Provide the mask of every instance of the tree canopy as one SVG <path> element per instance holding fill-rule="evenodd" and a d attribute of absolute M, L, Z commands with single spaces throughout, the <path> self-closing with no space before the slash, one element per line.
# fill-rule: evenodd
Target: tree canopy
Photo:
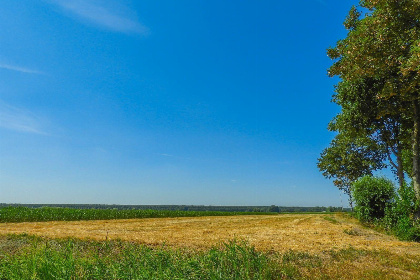
<path fill-rule="evenodd" d="M 333 98 L 334 102 L 341 106 L 342 110 L 330 123 L 329 129 L 338 133 L 337 137 L 331 142 L 331 146 L 322 153 L 318 165 L 325 175 L 339 178 L 343 177 L 343 168 L 333 168 L 345 163 L 347 172 L 344 176 L 351 181 L 355 180 L 355 176 L 361 176 L 372 170 L 385 166 L 385 158 L 394 170 L 400 182 L 400 187 L 404 186 L 404 176 L 405 172 L 412 179 L 417 200 L 420 200 L 420 40 L 420 0 L 361 0 L 358 7 L 352 7 L 344 23 L 348 32 L 347 37 L 337 42 L 336 46 L 328 49 L 327 54 L 334 62 L 327 72 L 331 76 L 338 76 L 341 80 L 336 87 L 336 93 Z M 367 151 L 365 146 L 360 146 L 360 139 L 365 139 L 361 142 L 371 141 L 375 143 Z M 343 155 L 361 158 L 343 161 Z M 354 164 L 361 161 L 367 164 Z M 324 172 L 329 170 L 334 173 Z"/>

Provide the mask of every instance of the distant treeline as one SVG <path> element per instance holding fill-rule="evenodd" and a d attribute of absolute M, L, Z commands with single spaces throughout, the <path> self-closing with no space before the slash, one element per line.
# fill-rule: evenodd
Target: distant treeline
<path fill-rule="evenodd" d="M 106 209 L 129 210 L 158 210 L 181 211 L 207 211 L 230 212 L 276 212 L 280 213 L 309 212 L 349 212 L 351 208 L 331 207 L 291 207 L 277 206 L 273 205 L 269 206 L 216 206 L 194 205 L 120 205 L 98 204 L 14 204 L 0 203 L 0 208 L 7 207 L 26 207 L 30 208 L 53 207 L 79 209 Z"/>

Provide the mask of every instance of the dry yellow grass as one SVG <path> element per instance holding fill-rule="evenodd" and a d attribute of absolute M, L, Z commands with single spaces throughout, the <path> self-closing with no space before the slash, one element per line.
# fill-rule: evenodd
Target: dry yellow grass
<path fill-rule="evenodd" d="M 169 218 L 60 222 L 9 223 L 0 224 L 0 239 L 9 240 L 4 234 L 13 233 L 24 233 L 51 238 L 73 237 L 93 240 L 120 239 L 150 245 L 159 245 L 164 244 L 177 248 L 206 249 L 222 242 L 234 239 L 245 239 L 259 250 L 271 252 L 275 251 L 281 254 L 267 254 L 274 260 L 279 262 L 279 271 L 305 279 L 420 279 L 420 243 L 399 241 L 394 237 L 365 228 L 347 214 L 285 214 L 270 216 L 225 216 L 215 217 Z"/>
<path fill-rule="evenodd" d="M 117 239 L 133 241 L 146 244 L 155 245 L 164 244 L 177 247 L 208 248 L 222 241 L 234 239 L 245 239 L 259 250 L 283 252 L 290 250 L 320 253 L 333 249 L 339 249 L 351 247 L 366 250 L 384 249 L 394 253 L 401 254 L 420 255 L 420 244 L 412 242 L 402 242 L 391 236 L 379 233 L 373 230 L 364 228 L 354 219 L 342 214 L 327 215 L 319 214 L 284 214 L 272 216 L 235 216 L 180 218 L 160 218 L 146 219 L 58 222 L 6 223 L 0 225 L 0 234 L 15 233 L 27 233 L 52 238 L 73 237 L 98 240 Z"/>

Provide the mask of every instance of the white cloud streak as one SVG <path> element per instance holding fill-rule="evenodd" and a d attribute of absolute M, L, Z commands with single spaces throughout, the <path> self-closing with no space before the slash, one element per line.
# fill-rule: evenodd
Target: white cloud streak
<path fill-rule="evenodd" d="M 161 153 L 157 155 L 168 157 L 175 157 L 173 155 L 162 153 Z"/>
<path fill-rule="evenodd" d="M 45 75 L 45 73 L 37 70 L 31 69 L 24 67 L 8 64 L 0 63 L 0 68 L 3 69 L 20 72 L 23 73 L 32 74 Z"/>
<path fill-rule="evenodd" d="M 113 9 L 105 5 L 104 1 L 100 2 L 91 0 L 49 0 L 54 4 L 73 15 L 82 20 L 85 20 L 96 25 L 113 31 L 125 33 L 133 33 L 147 35 L 149 31 L 149 29 L 132 17 L 129 16 L 120 9 Z"/>
<path fill-rule="evenodd" d="M 176 159 L 180 159 L 189 160 L 192 158 L 186 157 L 176 156 L 171 154 L 161 153 L 156 154 L 160 156 L 167 157 Z"/>
<path fill-rule="evenodd" d="M 42 123 L 40 118 L 34 114 L 29 111 L 9 105 L 4 102 L 0 100 L 0 128 L 2 128 L 19 132 L 38 134 L 46 135 L 47 133 L 42 130 Z"/>

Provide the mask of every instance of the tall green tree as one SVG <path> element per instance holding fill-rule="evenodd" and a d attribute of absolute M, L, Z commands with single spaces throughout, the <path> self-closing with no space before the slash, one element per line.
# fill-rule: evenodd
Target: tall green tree
<path fill-rule="evenodd" d="M 324 150 L 318 160 L 318 167 L 326 178 L 333 179 L 333 184 L 349 196 L 349 203 L 352 208 L 352 185 L 357 179 L 365 175 L 372 175 L 372 171 L 383 168 L 384 154 L 380 147 L 375 142 L 368 138 L 354 138 L 343 133 L 337 135 L 332 141 L 329 147 Z"/>
<path fill-rule="evenodd" d="M 352 8 L 345 22 L 345 27 L 349 30 L 347 37 L 337 42 L 336 46 L 328 50 L 328 55 L 335 61 L 329 70 L 329 76 L 339 76 L 341 80 L 354 85 L 370 79 L 379 82 L 375 86 L 375 97 L 382 102 L 383 111 L 377 114 L 378 119 L 388 114 L 395 115 L 393 110 L 398 109 L 397 113 L 404 117 L 408 123 L 408 129 L 401 126 L 399 132 L 410 131 L 411 135 L 410 144 L 412 159 L 411 176 L 416 194 L 416 198 L 420 201 L 420 0 L 362 0 L 359 4 L 359 11 L 356 7 Z M 402 104 L 397 108 L 395 104 Z"/>
<path fill-rule="evenodd" d="M 399 102 L 394 96 L 384 102 L 375 96 L 377 91 L 383 84 L 381 81 L 370 79 L 365 79 L 357 82 L 341 81 L 336 87 L 336 93 L 334 96 L 333 101 L 342 107 L 342 111 L 329 123 L 329 130 L 350 135 L 355 139 L 360 138 L 367 138 L 376 143 L 379 152 L 384 153 L 383 158 L 388 160 L 392 169 L 398 178 L 400 188 L 404 188 L 404 171 L 408 171 L 406 162 L 404 162 L 404 155 L 409 148 L 408 144 L 409 132 L 407 119 L 400 112 L 404 105 Z"/>
<path fill-rule="evenodd" d="M 375 92 L 381 85 L 381 81 L 366 78 L 363 82 L 353 83 L 342 81 L 336 86 L 336 93 L 333 97 L 333 102 L 341 106 L 342 110 L 329 124 L 328 129 L 338 133 L 328 148 L 323 151 L 318 162 L 318 167 L 326 178 L 332 178 L 335 185 L 349 195 L 351 201 L 351 191 L 352 185 L 356 180 L 365 175 L 372 175 L 372 171 L 386 167 L 386 159 L 390 164 L 392 169 L 399 179 L 400 188 L 404 188 L 404 171 L 407 172 L 407 164 L 405 155 L 407 151 L 406 138 L 408 134 L 402 129 L 405 125 L 405 118 L 399 114 L 401 104 L 394 101 L 393 113 L 389 112 L 384 113 L 384 105 L 382 101 L 375 97 Z"/>

